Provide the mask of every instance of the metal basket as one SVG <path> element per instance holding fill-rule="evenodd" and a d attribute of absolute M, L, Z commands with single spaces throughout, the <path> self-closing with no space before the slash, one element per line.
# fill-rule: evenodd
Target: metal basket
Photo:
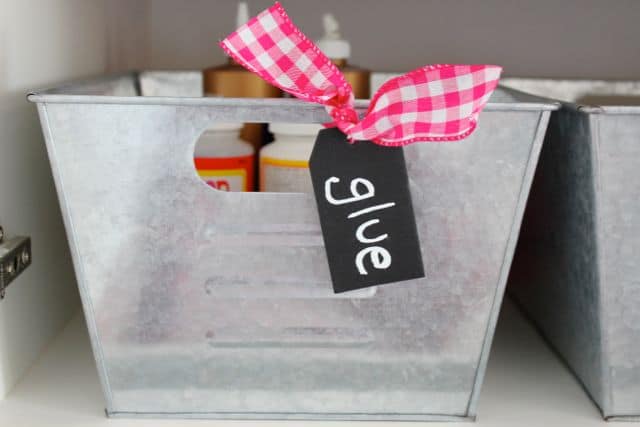
<path fill-rule="evenodd" d="M 512 294 L 581 381 L 606 418 L 640 419 L 640 273 L 640 178 L 640 82 L 562 81 L 527 79 L 512 79 L 505 83 L 520 89 L 569 101 L 552 114 L 526 212 L 509 287 Z"/>
<path fill-rule="evenodd" d="M 553 103 L 505 90 L 499 91 L 485 109 L 476 132 L 463 142 L 416 144 L 404 148 L 422 248 L 427 278 L 337 295 L 333 294 L 313 195 L 292 193 L 224 193 L 212 189 L 199 179 L 193 165 L 194 144 L 199 135 L 214 122 L 328 122 L 328 117 L 321 106 L 290 99 L 226 99 L 197 97 L 198 73 L 131 73 L 30 94 L 28 99 L 37 103 L 73 257 L 88 327 L 109 415 L 205 418 L 269 418 L 442 420 L 473 418 L 523 210 Z M 138 96 L 146 86 L 156 96 Z M 359 111 L 364 111 L 367 102 L 358 103 Z M 175 97 L 183 91 L 193 97 Z"/>

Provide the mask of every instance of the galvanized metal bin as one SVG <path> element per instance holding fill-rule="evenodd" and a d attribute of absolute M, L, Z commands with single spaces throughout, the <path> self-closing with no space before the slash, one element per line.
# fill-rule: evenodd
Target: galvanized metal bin
<path fill-rule="evenodd" d="M 526 91 L 568 101 L 560 110 L 552 114 L 525 216 L 508 289 L 583 384 L 606 418 L 640 419 L 640 82 L 604 82 L 513 79 L 504 83 Z"/>
<path fill-rule="evenodd" d="M 501 89 L 485 109 L 476 133 L 459 143 L 414 144 L 405 149 L 427 278 L 337 295 L 333 294 L 313 195 L 289 193 L 227 193 L 215 191 L 200 180 L 193 166 L 194 145 L 199 135 L 215 121 L 322 122 L 329 118 L 320 106 L 289 99 L 267 100 L 140 96 L 139 87 L 150 87 L 153 95 L 195 91 L 196 75 L 143 73 L 110 77 L 31 94 L 28 99 L 37 103 L 72 251 L 88 327 L 109 415 L 175 417 L 444 420 L 473 418 L 521 218 L 549 115 L 555 104 Z"/>

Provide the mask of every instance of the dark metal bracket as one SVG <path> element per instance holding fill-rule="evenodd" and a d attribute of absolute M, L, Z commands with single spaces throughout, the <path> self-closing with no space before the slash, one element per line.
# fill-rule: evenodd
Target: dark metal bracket
<path fill-rule="evenodd" d="M 7 286 L 12 282 L 27 268 L 31 265 L 32 258 L 31 249 L 31 242 L 30 237 L 21 237 L 5 238 L 5 234 L 3 229 L 0 225 L 0 299 L 4 298 Z"/>

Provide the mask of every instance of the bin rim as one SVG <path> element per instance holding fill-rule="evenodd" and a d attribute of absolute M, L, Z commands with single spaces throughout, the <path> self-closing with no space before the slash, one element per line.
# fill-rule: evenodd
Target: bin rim
<path fill-rule="evenodd" d="M 562 109 L 567 109 L 582 113 L 591 114 L 632 115 L 636 115 L 640 114 L 640 105 L 610 104 L 606 105 L 595 103 L 578 102 L 567 99 L 562 99 L 554 97 L 547 97 L 540 93 L 535 93 L 526 89 L 519 89 L 517 85 L 521 84 L 534 83 L 541 84 L 545 83 L 560 84 L 573 84 L 588 83 L 596 85 L 606 84 L 607 85 L 618 85 L 623 84 L 638 83 L 638 81 L 625 79 L 621 80 L 586 79 L 574 78 L 570 79 L 564 78 L 522 77 L 508 77 L 502 84 L 504 89 L 523 94 L 543 98 L 550 102 L 558 102 Z"/>
<path fill-rule="evenodd" d="M 574 106 L 578 111 L 583 112 L 589 114 L 599 114 L 622 115 L 640 115 L 640 106 L 622 105 L 601 106 L 597 105 L 592 105 L 578 104 Z"/>
<path fill-rule="evenodd" d="M 119 78 L 133 78 L 137 83 L 140 71 L 130 71 L 73 81 L 59 85 L 31 91 L 27 94 L 28 101 L 36 103 L 94 104 L 151 105 L 188 106 L 207 107 L 240 107 L 255 106 L 266 107 L 299 108 L 309 111 L 324 111 L 324 106 L 293 98 L 238 98 L 202 97 L 146 96 L 112 96 L 89 94 L 82 94 L 81 87 L 113 81 Z M 559 109 L 560 103 L 554 100 L 543 98 L 513 89 L 509 87 L 500 86 L 500 88 L 516 97 L 513 101 L 503 102 L 488 101 L 483 111 L 549 111 Z M 356 111 L 365 112 L 369 105 L 370 99 L 357 99 L 355 103 Z M 182 70 L 173 72 L 195 72 Z"/>

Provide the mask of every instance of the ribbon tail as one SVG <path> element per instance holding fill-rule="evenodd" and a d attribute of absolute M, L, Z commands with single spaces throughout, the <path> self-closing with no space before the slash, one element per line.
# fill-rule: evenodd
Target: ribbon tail
<path fill-rule="evenodd" d="M 240 27 L 220 42 L 221 48 L 239 64 L 269 83 L 298 98 L 324 105 L 335 104 L 337 99 L 349 99 L 352 89 L 336 66 L 292 22 L 281 5 L 277 1 L 273 6 L 265 10 Z"/>
<path fill-rule="evenodd" d="M 392 146 L 400 146 L 421 141 L 441 142 L 446 141 L 456 141 L 467 137 L 475 130 L 479 115 L 497 86 L 502 69 L 498 66 L 488 65 L 457 65 L 440 64 L 423 67 L 390 80 L 383 84 L 372 99 L 365 117 L 350 130 L 350 136 L 356 139 L 367 139 L 381 145 Z"/>

